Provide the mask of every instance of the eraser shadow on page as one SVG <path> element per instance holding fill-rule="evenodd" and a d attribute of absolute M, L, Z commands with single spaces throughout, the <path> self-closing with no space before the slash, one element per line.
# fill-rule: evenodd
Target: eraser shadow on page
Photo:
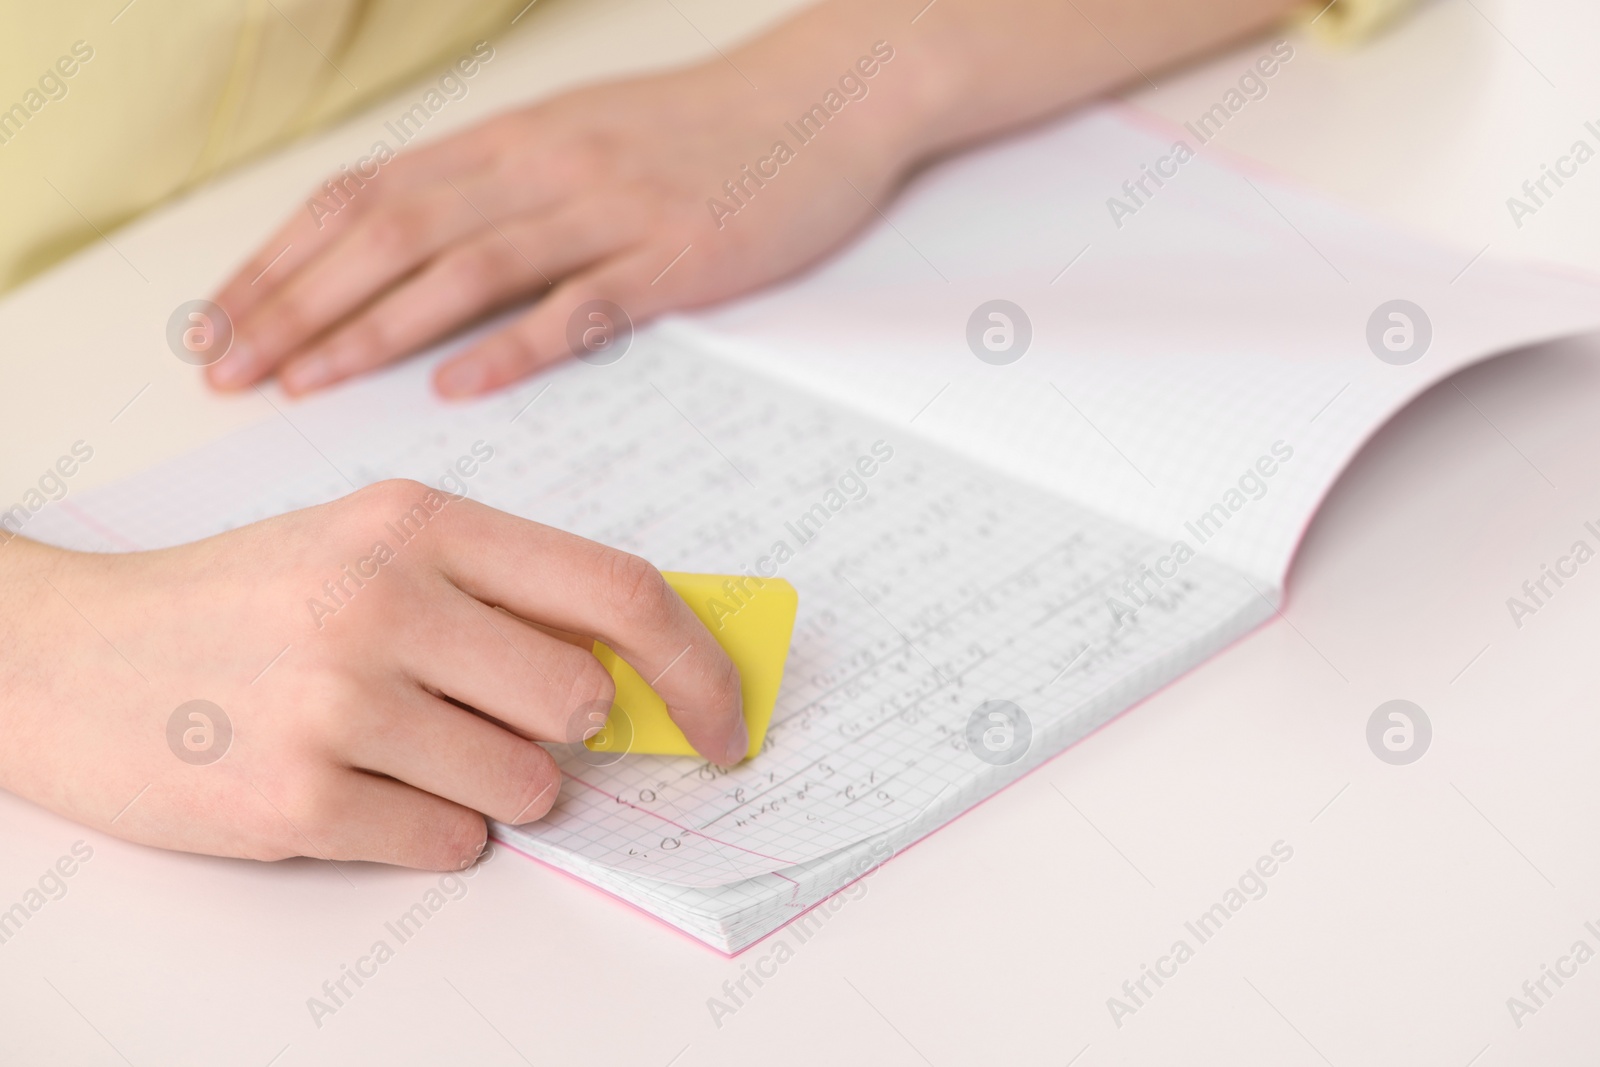
<path fill-rule="evenodd" d="M 762 747 L 780 688 L 798 606 L 798 593 L 787 580 L 739 575 L 716 575 L 662 572 L 667 581 L 718 641 L 740 673 L 745 720 L 751 741 L 745 758 L 754 757 Z M 609 647 L 597 640 L 592 650 L 616 682 L 614 705 L 604 727 L 585 739 L 586 747 L 597 752 L 700 756 L 670 717 L 664 701 L 638 673 Z"/>

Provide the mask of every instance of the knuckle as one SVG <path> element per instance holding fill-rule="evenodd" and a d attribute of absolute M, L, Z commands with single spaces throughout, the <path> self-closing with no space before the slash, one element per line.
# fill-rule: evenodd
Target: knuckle
<path fill-rule="evenodd" d="M 583 708 L 593 705 L 602 705 L 608 709 L 613 703 L 616 693 L 616 685 L 612 676 L 593 655 L 581 650 L 574 649 L 573 666 L 567 679 L 564 706 L 560 709 L 563 714 L 570 715 Z"/>
<path fill-rule="evenodd" d="M 395 256 L 407 253 L 416 242 L 419 230 L 418 225 L 410 215 L 392 210 L 386 210 L 376 214 L 367 224 L 365 239 L 375 254 L 384 257 Z"/>
<path fill-rule="evenodd" d="M 489 814 L 498 820 L 514 825 L 535 821 L 545 815 L 554 804 L 559 778 L 552 772 L 551 759 L 544 749 L 530 742 L 513 762 L 511 772 L 514 778 L 505 791 L 504 809 Z"/>
<path fill-rule="evenodd" d="M 717 646 L 708 669 L 708 680 L 714 692 L 725 702 L 730 705 L 736 705 L 742 688 L 741 677 L 737 668 L 730 657 Z"/>
<path fill-rule="evenodd" d="M 341 356 L 364 358 L 383 350 L 389 342 L 381 316 L 367 315 L 352 323 L 339 332 L 337 343 Z"/>
<path fill-rule="evenodd" d="M 482 815 L 467 809 L 453 806 L 424 837 L 423 854 L 417 858 L 416 865 L 441 870 L 458 870 L 477 856 L 487 839 L 487 826 Z"/>
<path fill-rule="evenodd" d="M 483 845 L 487 835 L 487 828 L 481 815 L 463 808 L 456 816 L 448 821 L 443 838 L 452 856 L 475 856 Z"/>
<path fill-rule="evenodd" d="M 495 257 L 485 250 L 473 248 L 450 253 L 442 261 L 439 268 L 440 280 L 446 292 L 458 298 L 473 297 L 496 288 L 507 273 Z"/>
<path fill-rule="evenodd" d="M 590 187 L 608 178 L 615 168 L 615 155 L 604 132 L 594 131 L 569 136 L 563 152 L 554 154 L 552 176 L 559 187 L 573 189 Z"/>
<path fill-rule="evenodd" d="M 630 184 L 628 200 L 633 214 L 635 224 L 648 231 L 659 232 L 665 230 L 669 223 L 683 216 L 683 192 L 675 177 L 659 173 L 638 175 Z M 677 236 L 669 233 L 668 237 Z"/>
<path fill-rule="evenodd" d="M 404 511 L 421 502 L 429 491 L 425 485 L 412 479 L 392 478 L 379 481 L 358 490 L 348 498 L 355 504 L 355 510 L 365 515 L 389 515 L 395 512 Z"/>
<path fill-rule="evenodd" d="M 314 318 L 303 295 L 295 291 L 290 291 L 274 302 L 269 315 L 256 316 L 262 320 L 263 332 L 283 343 L 291 343 L 314 332 Z"/>
<path fill-rule="evenodd" d="M 659 571 L 644 558 L 628 553 L 615 552 L 608 555 L 603 594 L 609 607 L 618 615 L 652 628 L 665 621 L 670 616 L 672 591 Z"/>
<path fill-rule="evenodd" d="M 530 322 L 531 317 L 541 314 L 537 309 L 529 317 L 495 335 L 487 344 L 483 351 L 485 361 L 504 375 L 518 373 L 538 364 L 538 350 L 531 336 L 534 329 Z"/>

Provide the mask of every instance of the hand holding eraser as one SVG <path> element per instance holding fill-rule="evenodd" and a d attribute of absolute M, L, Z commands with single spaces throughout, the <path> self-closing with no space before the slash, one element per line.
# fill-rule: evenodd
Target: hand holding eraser
<path fill-rule="evenodd" d="M 722 646 L 739 671 L 745 720 L 750 740 L 746 758 L 756 755 L 761 749 L 779 691 L 798 606 L 797 591 L 783 579 L 663 572 L 663 576 Z M 615 680 L 616 690 L 612 711 L 604 727 L 584 741 L 591 751 L 694 756 L 699 755 L 670 717 L 664 701 L 636 671 L 604 643 L 596 641 L 592 651 Z"/>

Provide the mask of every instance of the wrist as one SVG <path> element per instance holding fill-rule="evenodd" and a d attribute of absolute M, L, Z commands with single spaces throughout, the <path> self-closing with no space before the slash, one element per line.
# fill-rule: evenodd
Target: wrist
<path fill-rule="evenodd" d="M 899 170 L 909 170 L 944 148 L 948 140 L 948 118 L 957 108 L 967 76 L 958 56 L 946 56 L 926 42 L 905 33 L 899 43 L 885 36 L 876 40 L 893 50 L 893 59 L 884 66 L 881 107 L 886 114 L 885 131 L 888 148 Z"/>
<path fill-rule="evenodd" d="M 716 78 L 743 77 L 738 86 L 754 95 L 753 106 L 763 113 L 779 139 L 806 144 L 825 124 L 830 150 L 848 158 L 858 179 L 890 183 L 939 147 L 941 120 L 957 99 L 963 75 L 951 57 L 941 57 L 904 17 L 904 12 L 880 0 L 849 3 L 825 3 L 804 12 L 729 54 L 709 61 L 704 70 Z"/>

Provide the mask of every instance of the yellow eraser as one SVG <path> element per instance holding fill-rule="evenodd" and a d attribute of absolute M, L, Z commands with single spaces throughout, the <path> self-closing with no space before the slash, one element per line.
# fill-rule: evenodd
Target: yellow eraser
<path fill-rule="evenodd" d="M 750 739 L 747 759 L 760 751 L 779 691 L 798 606 L 798 593 L 787 580 L 739 575 L 712 575 L 663 572 L 663 576 L 726 651 L 740 674 L 745 719 Z M 584 742 L 593 751 L 695 756 L 699 755 L 669 716 L 664 701 L 636 671 L 604 643 L 596 641 L 592 651 L 616 681 L 614 708 L 604 727 Z"/>

